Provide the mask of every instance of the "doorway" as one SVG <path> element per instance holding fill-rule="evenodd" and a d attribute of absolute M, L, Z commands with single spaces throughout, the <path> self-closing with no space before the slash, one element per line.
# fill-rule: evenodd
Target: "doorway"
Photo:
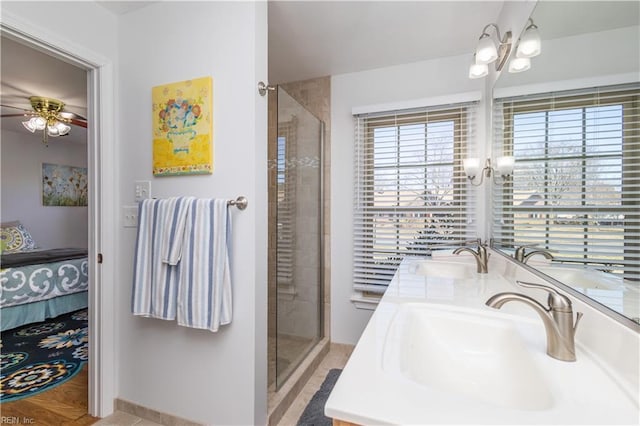
<path fill-rule="evenodd" d="M 29 419 L 37 423 L 47 423 L 54 419 L 76 421 L 88 414 L 88 328 L 87 319 L 88 297 L 88 159 L 86 110 L 87 100 L 87 71 L 7 37 L 2 37 L 1 63 L 2 127 L 2 199 L 1 208 L 3 239 L 10 232 L 21 236 L 23 241 L 3 247 L 3 265 L 2 336 L 4 356 L 15 357 L 9 364 L 3 363 L 2 403 L 4 414 L 34 413 Z M 64 403 L 55 402 L 59 393 L 65 393 Z"/>
<path fill-rule="evenodd" d="M 94 416 L 103 417 L 112 413 L 115 394 L 115 353 L 111 350 L 115 345 L 115 326 L 113 322 L 113 286 L 103 286 L 101 282 L 115 282 L 115 258 L 110 259 L 106 269 L 98 260 L 104 254 L 115 253 L 115 184 L 112 179 L 106 179 L 105 170 L 115 170 L 115 160 L 114 137 L 110 130 L 115 127 L 113 121 L 113 66 L 109 59 L 86 49 L 80 48 L 63 38 L 59 38 L 36 27 L 31 26 L 4 13 L 0 27 L 1 36 L 80 68 L 86 73 L 86 89 L 87 149 L 88 195 L 87 218 L 88 254 L 87 258 L 89 279 L 88 300 L 89 353 L 91 360 L 88 370 L 88 413 Z"/>

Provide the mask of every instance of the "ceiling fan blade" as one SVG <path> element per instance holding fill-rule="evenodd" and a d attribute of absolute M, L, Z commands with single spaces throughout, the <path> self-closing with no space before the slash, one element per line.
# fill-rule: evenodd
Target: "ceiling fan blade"
<path fill-rule="evenodd" d="M 79 114 L 67 111 L 63 111 L 59 113 L 60 116 L 66 119 L 75 119 L 83 121 L 87 121 L 86 118 L 85 118 L 80 115 Z"/>
<path fill-rule="evenodd" d="M 0 115 L 0 117 L 4 118 L 15 117 L 24 117 L 27 115 L 23 114 L 2 114 L 4 115 Z"/>
<path fill-rule="evenodd" d="M 74 118 L 71 118 L 69 123 L 80 127 L 87 128 L 87 124 L 86 120 L 82 120 Z"/>
<path fill-rule="evenodd" d="M 73 112 L 67 111 L 62 111 L 58 113 L 60 119 L 69 123 L 69 124 L 84 128 L 87 128 L 87 119 L 78 114 Z M 24 112 L 22 113 L 8 114 L 4 114 L 0 115 L 0 117 L 25 117 L 37 115 L 36 111 L 25 109 L 26 108 L 5 104 L 0 104 L 0 107 L 21 110 Z"/>

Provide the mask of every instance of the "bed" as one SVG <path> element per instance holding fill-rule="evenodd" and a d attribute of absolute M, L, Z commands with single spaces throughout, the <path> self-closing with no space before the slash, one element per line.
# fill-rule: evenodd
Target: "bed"
<path fill-rule="evenodd" d="M 0 258 L 0 329 L 3 331 L 77 310 L 88 307 L 88 265 L 87 250 L 83 248 L 58 248 L 45 250 L 35 248 L 35 244 L 24 244 L 17 250 L 7 243 L 8 238 L 5 231 L 6 224 L 2 224 L 2 254 Z"/>

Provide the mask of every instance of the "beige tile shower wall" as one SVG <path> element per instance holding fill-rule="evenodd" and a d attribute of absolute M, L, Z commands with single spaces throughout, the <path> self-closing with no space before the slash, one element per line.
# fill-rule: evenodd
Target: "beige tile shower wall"
<path fill-rule="evenodd" d="M 330 281 L 331 273 L 329 260 L 330 256 L 330 215 L 331 201 L 330 186 L 331 120 L 331 112 L 330 107 L 331 103 L 330 90 L 331 78 L 327 76 L 309 80 L 283 84 L 281 86 L 295 99 L 317 117 L 324 122 L 324 179 L 323 183 L 324 191 L 324 228 L 323 232 L 324 244 L 324 320 L 324 335 L 330 338 L 330 293 L 331 285 Z"/>

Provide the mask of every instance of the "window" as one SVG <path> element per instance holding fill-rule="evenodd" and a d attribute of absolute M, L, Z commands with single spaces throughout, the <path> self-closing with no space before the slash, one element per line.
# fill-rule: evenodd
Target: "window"
<path fill-rule="evenodd" d="M 591 265 L 599 269 L 622 274 L 627 278 L 640 278 L 640 117 L 639 108 L 640 91 L 638 85 L 577 92 L 549 94 L 542 96 L 503 99 L 497 102 L 496 117 L 502 120 L 502 131 L 498 136 L 496 149 L 515 157 L 516 163 L 512 182 L 494 188 L 494 237 L 504 243 L 517 245 L 532 244 L 550 250 L 554 255 L 556 261 Z"/>
<path fill-rule="evenodd" d="M 357 291 L 383 293 L 403 257 L 409 255 L 428 255 L 432 249 L 452 247 L 462 240 L 476 237 L 472 219 L 472 199 L 461 164 L 471 143 L 476 103 L 382 114 L 356 116 L 356 173 L 354 223 L 354 284 Z"/>
<path fill-rule="evenodd" d="M 297 123 L 295 118 L 291 121 L 278 123 L 277 152 L 276 162 L 277 172 L 276 178 L 277 186 L 277 237 L 276 246 L 277 284 L 279 289 L 290 291 L 293 285 L 294 265 L 294 255 L 296 248 L 294 233 L 294 223 L 296 212 L 296 186 L 297 180 L 296 169 L 289 164 L 296 155 L 296 148 L 295 144 Z"/>

